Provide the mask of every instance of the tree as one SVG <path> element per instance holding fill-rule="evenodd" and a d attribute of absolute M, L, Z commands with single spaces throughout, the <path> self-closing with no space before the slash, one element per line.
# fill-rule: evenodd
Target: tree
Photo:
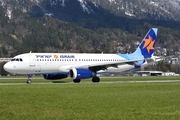
<path fill-rule="evenodd" d="M 6 62 L 0 62 L 0 75 L 5 76 L 9 75 L 8 74 L 8 72 L 6 72 L 3 68 L 3 67 Z"/>

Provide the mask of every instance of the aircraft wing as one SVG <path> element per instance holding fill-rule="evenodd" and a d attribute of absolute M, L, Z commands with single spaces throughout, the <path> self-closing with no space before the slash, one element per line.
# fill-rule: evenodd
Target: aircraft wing
<path fill-rule="evenodd" d="M 118 65 L 128 64 L 132 65 L 135 63 L 133 62 L 142 61 L 145 59 L 137 59 L 135 60 L 130 60 L 119 62 L 119 61 L 112 63 L 110 63 L 106 64 L 108 63 L 101 64 L 103 63 L 99 64 L 90 64 L 92 65 L 87 64 L 81 65 L 77 65 L 71 66 L 71 68 L 75 67 L 76 68 L 87 68 L 93 71 L 105 70 L 109 67 L 118 67 Z"/>

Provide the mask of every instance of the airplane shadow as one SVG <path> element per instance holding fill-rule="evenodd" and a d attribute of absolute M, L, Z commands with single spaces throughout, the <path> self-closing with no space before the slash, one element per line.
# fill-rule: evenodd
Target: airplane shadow
<path fill-rule="evenodd" d="M 52 83 L 68 83 L 70 82 L 62 81 L 52 81 Z"/>

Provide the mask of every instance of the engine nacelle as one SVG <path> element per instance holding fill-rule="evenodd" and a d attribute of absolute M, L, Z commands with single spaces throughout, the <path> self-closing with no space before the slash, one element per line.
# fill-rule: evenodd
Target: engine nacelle
<path fill-rule="evenodd" d="M 145 63 L 145 60 L 140 61 L 134 62 L 134 67 L 136 68 L 140 68 L 143 63 Z"/>
<path fill-rule="evenodd" d="M 43 77 L 48 80 L 56 80 L 66 78 L 68 77 L 68 75 L 62 74 L 44 74 Z"/>
<path fill-rule="evenodd" d="M 95 75 L 94 74 L 91 70 L 82 68 L 74 68 L 72 69 L 71 69 L 69 73 L 71 78 L 76 79 L 82 79 L 91 78 Z"/>

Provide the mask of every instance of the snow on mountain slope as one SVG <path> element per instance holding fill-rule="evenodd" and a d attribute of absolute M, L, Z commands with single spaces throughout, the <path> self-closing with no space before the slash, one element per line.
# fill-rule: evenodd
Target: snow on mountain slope
<path fill-rule="evenodd" d="M 123 15 L 123 14 L 131 17 L 142 18 L 148 18 L 161 19 L 165 19 L 180 20 L 179 16 L 178 18 L 180 7 L 180 0 L 143 0 L 106 0 L 90 0 L 97 4 L 111 11 L 117 15 Z"/>
<path fill-rule="evenodd" d="M 32 7 L 37 6 L 40 11 L 46 15 L 57 15 L 53 13 L 55 13 L 68 14 L 66 13 L 73 14 L 83 12 L 87 14 L 96 14 L 98 8 L 102 8 L 118 16 L 124 16 L 131 17 L 139 19 L 146 18 L 152 19 L 175 20 L 180 21 L 180 0 L 127 0 L 76 0 L 0 0 L 0 5 L 4 8 L 6 12 L 5 16 L 6 16 L 10 19 L 12 19 L 13 15 L 13 10 L 16 9 L 21 9 L 22 12 L 32 12 Z M 33 9 L 35 13 L 37 9 Z"/>

